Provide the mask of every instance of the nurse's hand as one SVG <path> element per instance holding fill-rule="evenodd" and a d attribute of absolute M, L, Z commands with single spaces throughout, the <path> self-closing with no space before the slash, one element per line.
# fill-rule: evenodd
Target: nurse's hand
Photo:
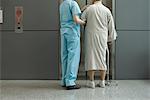
<path fill-rule="evenodd" d="M 74 22 L 78 24 L 83 25 L 85 24 L 85 21 L 84 21 L 79 18 L 80 17 L 75 15 L 74 18 Z"/>

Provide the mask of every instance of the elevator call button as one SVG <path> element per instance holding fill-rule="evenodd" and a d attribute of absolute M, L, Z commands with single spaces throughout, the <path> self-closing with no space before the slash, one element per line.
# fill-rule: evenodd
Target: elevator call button
<path fill-rule="evenodd" d="M 0 23 L 3 23 L 3 12 L 4 11 L 0 10 Z"/>
<path fill-rule="evenodd" d="M 18 33 L 22 33 L 23 31 L 23 7 L 19 6 L 15 7 L 15 32 Z"/>

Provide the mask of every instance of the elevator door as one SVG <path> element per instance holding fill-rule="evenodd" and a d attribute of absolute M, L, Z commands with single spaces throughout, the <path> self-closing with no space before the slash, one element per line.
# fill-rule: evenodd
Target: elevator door
<path fill-rule="evenodd" d="M 58 58 L 59 50 L 58 52 L 59 47 L 58 43 L 59 39 L 59 26 L 58 1 L 56 0 L 2 0 L 1 5 L 1 7 L 4 13 L 4 22 L 0 27 L 2 27 L 0 30 L 2 33 L 2 67 L 1 71 L 2 79 L 58 79 L 59 73 L 58 67 L 59 61 L 58 63 L 59 57 Z M 21 33 L 16 33 L 14 29 L 15 29 L 15 7 L 19 7 L 18 6 L 23 8 L 23 32 Z"/>

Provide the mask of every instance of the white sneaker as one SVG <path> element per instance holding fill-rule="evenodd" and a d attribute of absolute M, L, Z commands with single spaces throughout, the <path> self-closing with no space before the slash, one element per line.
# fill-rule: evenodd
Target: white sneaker
<path fill-rule="evenodd" d="M 87 81 L 87 82 L 86 86 L 90 88 L 93 88 L 94 90 L 95 86 L 95 82 L 93 81 L 89 81 L 91 80 Z"/>
<path fill-rule="evenodd" d="M 99 84 L 99 87 L 105 88 L 105 80 L 100 80 L 98 86 Z"/>

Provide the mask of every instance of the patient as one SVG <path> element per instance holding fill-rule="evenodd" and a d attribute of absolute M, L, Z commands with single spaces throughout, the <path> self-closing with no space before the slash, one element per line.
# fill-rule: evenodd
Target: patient
<path fill-rule="evenodd" d="M 88 73 L 89 79 L 87 82 L 87 86 L 91 88 L 95 88 L 94 76 L 95 72 L 96 71 L 100 71 L 100 79 L 98 85 L 103 88 L 105 87 L 105 79 L 107 67 L 106 60 L 106 50 L 108 49 L 107 42 L 111 42 L 114 40 L 116 40 L 117 35 L 114 24 L 113 18 L 111 13 L 109 9 L 102 4 L 102 0 L 93 0 L 93 4 L 88 7 L 84 11 L 81 17 L 81 19 L 86 21 L 85 34 L 85 69 Z"/>

